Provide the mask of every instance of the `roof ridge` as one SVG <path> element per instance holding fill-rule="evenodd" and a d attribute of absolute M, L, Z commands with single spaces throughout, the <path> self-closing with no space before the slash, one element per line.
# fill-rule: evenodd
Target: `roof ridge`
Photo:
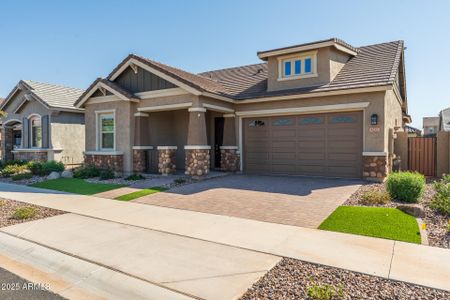
<path fill-rule="evenodd" d="M 363 48 L 376 46 L 389 44 L 396 43 L 404 43 L 404 40 L 394 40 L 392 41 L 379 43 L 375 43 L 367 45 L 360 46 L 356 47 L 359 49 Z"/>

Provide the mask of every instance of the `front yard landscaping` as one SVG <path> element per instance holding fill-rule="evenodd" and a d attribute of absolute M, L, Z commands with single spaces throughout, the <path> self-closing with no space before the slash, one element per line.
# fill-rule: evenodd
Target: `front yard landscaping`
<path fill-rule="evenodd" d="M 29 204 L 11 200 L 0 199 L 0 227 L 4 227 L 21 223 L 63 214 L 65 212 L 61 211 L 52 209 Z"/>
<path fill-rule="evenodd" d="M 375 299 L 379 300 L 392 299 L 400 300 L 407 299 L 450 299 L 450 292 L 425 287 L 408 283 L 386 279 L 336 268 L 309 263 L 294 259 L 287 258 L 283 258 L 280 262 L 250 288 L 247 291 L 241 298 L 241 300 L 259 299 L 316 299 L 320 300 L 333 299 Z"/>
<path fill-rule="evenodd" d="M 390 239 L 420 244 L 421 240 L 419 228 L 415 218 L 397 209 L 393 208 L 346 206 L 340 206 L 319 226 L 319 229 L 374 237 Z"/>
<path fill-rule="evenodd" d="M 167 188 L 161 187 L 155 187 L 153 188 L 147 189 L 143 189 L 139 191 L 134 192 L 120 196 L 115 198 L 117 200 L 125 201 L 129 201 L 148 195 L 163 191 L 167 190 Z"/>
<path fill-rule="evenodd" d="M 35 187 L 67 192 L 85 195 L 91 195 L 119 188 L 125 186 L 123 185 L 115 184 L 95 183 L 88 182 L 82 179 L 74 178 L 57 178 L 59 179 L 54 179 L 36 183 L 31 185 L 31 186 Z"/>

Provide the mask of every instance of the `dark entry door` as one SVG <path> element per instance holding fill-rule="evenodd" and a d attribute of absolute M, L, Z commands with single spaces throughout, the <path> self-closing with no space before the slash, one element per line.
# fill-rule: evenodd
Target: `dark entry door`
<path fill-rule="evenodd" d="M 222 117 L 216 117 L 215 120 L 215 126 L 214 149 L 214 167 L 216 168 L 220 168 L 220 161 L 221 157 L 220 148 L 223 144 L 223 140 L 224 122 L 224 118 Z"/>

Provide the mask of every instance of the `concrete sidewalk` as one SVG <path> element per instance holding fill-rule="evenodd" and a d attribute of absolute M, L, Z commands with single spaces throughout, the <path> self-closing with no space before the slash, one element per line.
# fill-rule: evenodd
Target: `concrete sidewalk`
<path fill-rule="evenodd" d="M 413 283 L 440 289 L 450 290 L 450 250 L 387 240 L 318 230 L 257 221 L 161 207 L 116 201 L 88 196 L 56 194 L 49 194 L 44 190 L 25 188 L 9 184 L 0 184 L 0 197 L 21 201 L 112 221 L 156 230 L 247 249 L 346 269 L 359 272 Z"/>

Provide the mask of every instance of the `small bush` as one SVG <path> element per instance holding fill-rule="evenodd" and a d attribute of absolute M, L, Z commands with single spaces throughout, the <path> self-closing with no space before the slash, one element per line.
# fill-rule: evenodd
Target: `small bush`
<path fill-rule="evenodd" d="M 1 199 L 0 200 L 0 207 L 4 206 L 6 203 L 6 201 Z"/>
<path fill-rule="evenodd" d="M 19 220 L 27 219 L 32 218 L 37 215 L 37 209 L 33 207 L 25 206 L 27 207 L 23 207 L 16 209 L 11 217 L 11 218 Z"/>
<path fill-rule="evenodd" d="M 23 165 L 27 164 L 27 161 L 23 160 L 19 160 L 15 159 L 17 160 L 0 161 L 0 169 L 2 169 L 7 166 L 12 165 Z"/>
<path fill-rule="evenodd" d="M 443 181 L 446 183 L 450 183 L 450 174 L 445 175 L 443 177 Z"/>
<path fill-rule="evenodd" d="M 425 188 L 425 178 L 422 174 L 414 172 L 398 172 L 396 173 L 391 173 L 388 177 L 386 185 L 388 191 L 392 199 L 407 202 L 413 203 L 418 202 Z"/>
<path fill-rule="evenodd" d="M 29 179 L 33 177 L 33 174 L 26 172 L 28 173 L 21 173 L 13 175 L 11 177 L 12 180 L 15 181 L 26 179 Z"/>
<path fill-rule="evenodd" d="M 115 175 L 113 171 L 109 169 L 103 169 L 105 170 L 101 170 L 99 174 L 100 180 L 106 180 L 115 178 Z"/>
<path fill-rule="evenodd" d="M 28 169 L 35 175 L 44 176 L 48 175 L 52 172 L 59 172 L 57 173 L 64 171 L 65 168 L 63 163 L 62 162 L 52 161 L 42 162 L 36 161 L 32 161 L 27 164 Z"/>
<path fill-rule="evenodd" d="M 0 175 L 3 177 L 9 177 L 9 176 L 21 173 L 25 173 L 28 169 L 26 165 L 19 165 L 15 164 L 13 165 L 8 165 L 3 168 L 0 172 Z"/>
<path fill-rule="evenodd" d="M 90 165 L 86 166 L 82 166 L 74 170 L 73 175 L 74 178 L 85 179 L 94 177 L 98 177 L 100 174 L 100 170 L 98 169 L 94 166 L 88 166 Z"/>
<path fill-rule="evenodd" d="M 187 181 L 183 178 L 178 178 L 173 181 L 177 184 L 182 184 L 186 182 Z"/>
<path fill-rule="evenodd" d="M 385 191 L 366 191 L 362 196 L 361 203 L 365 205 L 379 205 L 388 203 L 391 199 L 390 198 L 390 194 Z"/>
<path fill-rule="evenodd" d="M 338 288 L 331 286 L 333 285 L 326 284 L 322 285 L 313 281 L 312 280 L 312 285 L 307 288 L 307 294 L 310 299 L 319 300 L 320 300 L 343 299 L 344 295 L 344 291 L 342 287 L 342 286 Z"/>
<path fill-rule="evenodd" d="M 146 179 L 145 176 L 144 176 L 140 174 L 133 174 L 129 176 L 124 179 L 132 181 L 142 180 Z"/>
<path fill-rule="evenodd" d="M 434 183 L 434 188 L 436 192 L 435 196 L 430 205 L 431 208 L 445 215 L 450 215 L 450 181 L 448 182 L 444 179 Z"/>

